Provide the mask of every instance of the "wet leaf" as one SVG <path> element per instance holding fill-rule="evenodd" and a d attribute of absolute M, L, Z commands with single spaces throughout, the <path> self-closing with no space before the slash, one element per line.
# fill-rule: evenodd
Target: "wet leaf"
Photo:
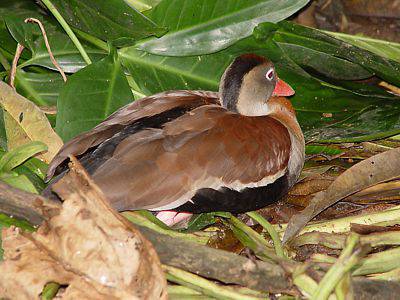
<path fill-rule="evenodd" d="M 119 61 L 118 57 L 113 53 L 107 57 L 98 62 L 92 64 L 71 76 L 60 92 L 60 96 L 57 105 L 58 111 L 56 125 L 56 130 L 65 142 L 83 131 L 89 130 L 102 121 L 120 107 L 132 101 L 133 97 L 130 88 Z"/>
<path fill-rule="evenodd" d="M 322 154 L 332 156 L 340 155 L 340 154 L 344 153 L 344 151 L 337 148 L 323 145 L 306 145 L 306 154 L 309 155 L 315 155 Z"/>
<path fill-rule="evenodd" d="M 27 231 L 31 232 L 35 230 L 35 228 L 25 220 L 20 220 L 16 218 L 8 216 L 4 214 L 0 213 L 0 226 L 2 227 L 6 227 L 15 226 Z"/>
<path fill-rule="evenodd" d="M 47 164 L 38 159 L 34 157 L 29 159 L 24 163 L 24 166 L 30 170 L 33 173 L 43 180 L 45 179 L 46 174 L 48 166 Z"/>
<path fill-rule="evenodd" d="M 30 185 L 33 185 L 36 191 L 36 193 L 41 193 L 45 187 L 46 186 L 43 179 L 37 175 L 33 172 L 27 167 L 26 168 L 25 164 L 14 168 L 13 172 L 17 173 L 20 176 L 24 176 L 30 181 Z M 18 186 L 15 187 L 19 188 Z"/>
<path fill-rule="evenodd" d="M 47 146 L 44 143 L 36 141 L 32 141 L 32 142 L 19 146 L 8 152 L 3 155 L 0 160 L 0 172 L 8 172 L 21 164 L 30 158 L 39 153 L 47 150 Z"/>
<path fill-rule="evenodd" d="M 360 162 L 344 172 L 324 191 L 319 192 L 312 200 L 310 204 L 299 214 L 292 217 L 285 232 L 283 240 L 285 243 L 295 236 L 311 219 L 330 206 L 345 197 L 355 193 L 361 190 L 385 181 L 400 177 L 400 148 L 397 148 L 378 154 Z"/>
<path fill-rule="evenodd" d="M 48 151 L 40 156 L 47 162 L 50 162 L 51 160 L 62 146 L 62 141 L 58 135 L 54 131 L 51 127 L 45 115 L 35 104 L 16 93 L 12 88 L 3 82 L 0 82 L 0 105 L 8 114 L 12 119 L 15 126 L 18 126 L 19 133 L 24 135 L 25 140 L 18 145 L 14 144 L 10 148 L 10 143 L 8 148 L 11 150 L 16 147 L 29 141 L 40 141 L 47 145 Z M 7 135 L 9 131 L 14 129 L 6 127 Z"/>
<path fill-rule="evenodd" d="M 27 98 L 36 104 L 40 106 L 55 106 L 57 102 L 59 96 L 59 92 L 64 83 L 64 82 L 60 74 L 52 72 L 40 73 L 26 72 L 22 70 L 18 70 L 16 74 L 15 81 L 15 86 L 18 93 Z"/>
<path fill-rule="evenodd" d="M 9 172 L 7 173 L 0 173 L 0 180 L 8 184 L 9 185 L 22 190 L 36 194 L 39 194 L 39 191 L 27 176 L 23 174 L 21 175 L 15 172 Z"/>
<path fill-rule="evenodd" d="M 282 20 L 293 14 L 307 4 L 309 0 L 271 0 L 267 1 L 263 0 L 244 1 L 228 0 L 193 0 L 189 1 L 181 0 L 162 0 L 153 10 L 149 12 L 149 17 L 159 25 L 169 28 L 169 32 L 162 37 L 153 39 L 139 43 L 138 48 L 154 54 L 172 56 L 185 56 L 212 53 L 221 50 L 250 35 L 256 25 L 262 22 L 277 22 Z"/>
<path fill-rule="evenodd" d="M 200 230 L 216 222 L 216 214 L 214 213 L 204 213 L 202 214 L 194 215 L 190 220 L 185 231 L 191 232 Z"/>
<path fill-rule="evenodd" d="M 390 60 L 370 52 L 343 42 L 328 35 L 318 30 L 298 25 L 291 22 L 284 21 L 279 24 L 279 28 L 274 36 L 274 40 L 283 48 L 290 45 L 294 45 L 301 46 L 309 50 L 308 54 L 314 51 L 321 52 L 349 61 L 358 65 L 368 71 L 375 74 L 381 78 L 396 85 L 400 85 L 400 80 L 397 75 L 400 71 L 398 62 Z M 295 52 L 284 50 L 288 56 L 293 59 L 296 54 Z M 320 68 L 324 68 L 323 64 L 324 60 L 318 59 Z M 362 72 L 358 75 L 362 78 Z M 337 64 L 336 68 L 341 67 Z"/>
<path fill-rule="evenodd" d="M 116 0 L 110 0 L 106 1 L 100 0 L 73 0 L 69 1 L 57 0 L 51 1 L 71 26 L 104 40 L 113 41 L 114 46 L 132 45 L 134 41 L 153 35 L 159 35 L 166 30 L 159 27 L 152 21 L 136 10 L 130 8 L 127 4 L 122 1 Z"/>
<path fill-rule="evenodd" d="M 383 40 L 376 39 L 360 35 L 351 35 L 343 33 L 337 32 L 327 32 L 326 33 L 351 44 L 374 53 L 380 56 L 396 61 L 400 63 L 400 43 L 391 42 Z"/>

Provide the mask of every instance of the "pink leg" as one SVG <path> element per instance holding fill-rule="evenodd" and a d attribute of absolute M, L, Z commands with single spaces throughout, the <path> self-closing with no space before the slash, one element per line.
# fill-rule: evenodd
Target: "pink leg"
<path fill-rule="evenodd" d="M 184 220 L 189 219 L 192 215 L 191 213 L 187 213 L 181 212 L 181 213 L 173 211 L 161 211 L 157 213 L 156 217 L 167 225 L 170 226 L 172 226 Z"/>

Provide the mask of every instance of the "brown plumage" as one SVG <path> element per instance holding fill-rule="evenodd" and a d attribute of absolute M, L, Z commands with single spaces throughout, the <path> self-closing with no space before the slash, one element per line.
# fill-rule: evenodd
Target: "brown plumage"
<path fill-rule="evenodd" d="M 95 181 L 103 190 L 114 207 L 119 210 L 147 209 L 198 212 L 221 210 L 241 212 L 260 208 L 280 198 L 297 180 L 304 161 L 304 139 L 289 100 L 282 97 L 271 97 L 279 82 L 271 63 L 260 56 L 251 55 L 238 57 L 226 71 L 222 79 L 220 91 L 221 100 L 218 93 L 201 91 L 169 91 L 141 99 L 120 109 L 92 130 L 75 137 L 62 148 L 49 167 L 48 177 L 53 176 L 57 168 L 70 154 L 78 156 Z M 258 88 L 265 83 L 267 87 Z"/>

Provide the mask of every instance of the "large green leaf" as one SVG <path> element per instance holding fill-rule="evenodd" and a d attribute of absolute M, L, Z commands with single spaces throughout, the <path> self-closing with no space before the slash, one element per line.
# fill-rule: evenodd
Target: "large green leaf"
<path fill-rule="evenodd" d="M 56 105 L 60 90 L 64 83 L 64 82 L 60 74 L 54 72 L 38 73 L 26 72 L 22 70 L 18 70 L 16 74 L 15 80 L 15 84 L 17 92 L 32 101 L 36 104 L 42 106 L 52 106 Z"/>
<path fill-rule="evenodd" d="M 252 52 L 268 57 L 275 63 L 279 76 L 293 86 L 296 93 L 291 99 L 297 111 L 299 120 L 308 140 L 330 141 L 361 140 L 391 135 L 400 131 L 400 99 L 376 87 L 370 87 L 364 83 L 339 80 L 336 85 L 326 83 L 328 72 L 325 76 L 311 75 L 294 62 L 281 47 L 283 43 L 281 37 L 285 31 L 275 24 L 271 31 L 271 24 L 266 24 L 258 27 L 255 36 L 249 37 L 222 51 L 209 55 L 186 57 L 164 57 L 147 53 L 131 47 L 119 50 L 124 64 L 132 75 L 139 88 L 141 93 L 150 94 L 164 90 L 177 89 L 195 89 L 218 90 L 219 79 L 226 66 L 239 54 Z M 365 69 L 356 67 L 364 64 L 358 62 L 359 56 L 352 53 L 359 50 L 338 40 L 344 50 L 350 47 L 351 52 L 346 57 L 357 56 L 354 61 L 337 56 L 341 60 L 336 60 L 338 67 L 343 68 L 340 64 L 353 66 L 347 77 L 357 78 L 361 74 L 365 74 Z M 382 61 L 378 57 L 376 64 L 369 62 L 367 72 L 375 71 L 382 67 Z M 386 69 L 392 72 L 392 76 L 399 76 L 395 66 L 390 62 L 380 72 L 384 73 Z M 290 34 L 303 42 L 301 29 L 298 33 L 294 32 Z M 321 55 L 319 63 L 324 64 L 326 59 Z M 315 40 L 309 39 L 310 45 L 314 42 L 318 44 L 319 38 Z M 331 49 L 328 43 L 324 43 L 324 47 Z M 365 50 L 360 50 L 363 55 Z"/>
<path fill-rule="evenodd" d="M 211 53 L 218 51 L 225 48 L 239 40 L 250 35 L 257 24 L 268 21 L 273 22 L 281 21 L 294 13 L 306 5 L 310 1 L 306 0 L 194 0 L 187 1 L 185 0 L 164 0 L 149 13 L 149 17 L 161 26 L 168 27 L 170 31 L 161 38 L 148 40 L 138 45 L 138 49 L 147 51 L 154 54 L 176 56 L 181 56 Z"/>
<path fill-rule="evenodd" d="M 15 52 L 16 47 L 17 43 L 9 32 L 7 28 L 4 20 L 0 20 L 0 49 L 1 47 L 3 53 L 7 53 L 11 59 L 12 53 Z"/>
<path fill-rule="evenodd" d="M 6 153 L 1 157 L 0 162 L 0 172 L 8 172 L 20 165 L 27 160 L 35 155 L 39 153 L 47 150 L 47 146 L 43 143 L 38 141 L 33 141 L 31 142 L 20 146 Z"/>
<path fill-rule="evenodd" d="M 70 25 L 92 35 L 105 40 L 113 41 L 114 45 L 121 46 L 131 44 L 135 41 L 153 35 L 159 35 L 166 30 L 159 27 L 152 21 L 136 10 L 130 7 L 121 0 L 71 0 L 67 1 L 61 0 L 53 0 L 52 2 Z"/>
<path fill-rule="evenodd" d="M 398 43 L 381 40 L 367 37 L 359 35 L 352 35 L 336 32 L 332 32 L 326 31 L 327 34 L 334 36 L 334 37 L 351 44 L 358 47 L 362 48 L 376 54 L 390 59 L 396 61 L 400 63 L 400 44 Z"/>
<path fill-rule="evenodd" d="M 70 76 L 67 82 L 61 90 L 57 106 L 58 110 L 56 125 L 56 130 L 64 141 L 66 141 L 83 131 L 90 129 L 99 123 L 118 108 L 132 101 L 133 97 L 128 83 L 116 54 L 112 54 L 98 62 L 92 64 Z"/>
<path fill-rule="evenodd" d="M 6 18 L 18 17 L 22 21 L 28 17 L 36 17 L 42 19 L 40 7 L 33 1 L 29 0 L 21 0 L 17 1 L 13 0 L 2 0 L 0 3 L 0 47 L 4 50 L 13 55 L 15 51 L 16 47 L 16 42 L 13 37 L 8 30 L 5 23 Z M 25 50 L 22 54 L 21 58 L 29 58 L 30 55 Z"/>
<path fill-rule="evenodd" d="M 323 74 L 332 77 L 336 73 L 329 74 L 329 71 L 323 71 L 327 68 L 323 65 L 327 64 L 326 55 L 348 61 L 361 67 L 387 81 L 396 85 L 400 86 L 400 63 L 380 56 L 373 53 L 349 44 L 335 38 L 318 30 L 298 25 L 294 23 L 283 21 L 279 25 L 273 39 L 284 51 L 287 55 L 301 65 L 308 66 L 316 69 Z M 345 71 L 341 63 L 337 62 L 336 68 L 343 68 L 343 73 Z M 366 76 L 361 71 L 357 72 L 360 78 Z M 309 61 L 308 55 L 314 58 L 313 62 Z M 298 51 L 304 51 L 300 58 Z M 270 30 L 270 25 L 266 24 L 265 26 Z"/>

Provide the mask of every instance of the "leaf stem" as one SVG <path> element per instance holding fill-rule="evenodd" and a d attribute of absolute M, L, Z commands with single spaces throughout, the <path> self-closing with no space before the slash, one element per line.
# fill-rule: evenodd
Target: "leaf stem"
<path fill-rule="evenodd" d="M 82 45 L 78 39 L 75 34 L 62 16 L 51 2 L 50 0 L 41 0 L 44 4 L 50 11 L 60 24 L 63 28 L 80 53 L 83 58 L 88 65 L 92 63 L 92 62 Z"/>
<path fill-rule="evenodd" d="M 271 224 L 264 218 L 256 212 L 248 212 L 247 215 L 260 224 L 268 233 L 271 237 L 272 240 L 274 244 L 275 251 L 278 256 L 282 258 L 286 258 L 282 245 L 281 241 L 277 232 Z"/>
<path fill-rule="evenodd" d="M 87 33 L 78 29 L 74 28 L 73 31 L 79 36 L 86 41 L 90 43 L 100 49 L 108 52 L 109 51 L 109 47 L 107 43 L 102 40 Z"/>

